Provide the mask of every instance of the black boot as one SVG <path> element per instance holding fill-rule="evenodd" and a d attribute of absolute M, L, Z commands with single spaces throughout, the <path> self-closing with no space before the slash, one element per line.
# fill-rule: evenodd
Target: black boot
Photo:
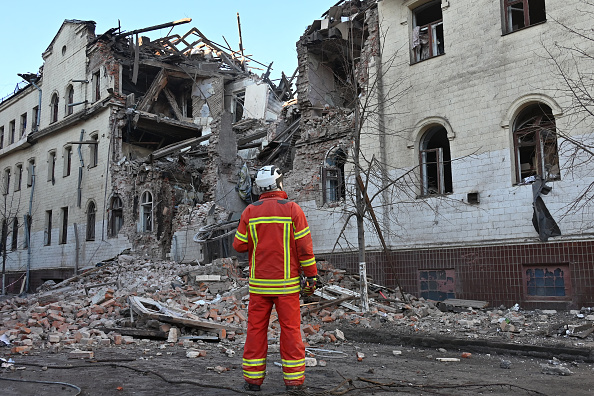
<path fill-rule="evenodd" d="M 289 392 L 303 390 L 305 389 L 305 386 L 303 385 L 286 385 L 286 391 Z"/>
<path fill-rule="evenodd" d="M 244 384 L 244 390 L 249 391 L 261 391 L 261 386 L 256 384 L 253 384 L 246 382 Z"/>

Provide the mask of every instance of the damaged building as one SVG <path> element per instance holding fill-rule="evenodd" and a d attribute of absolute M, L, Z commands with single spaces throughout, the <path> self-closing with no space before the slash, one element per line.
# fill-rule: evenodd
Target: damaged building
<path fill-rule="evenodd" d="M 301 125 L 293 162 L 285 183 L 291 196 L 303 207 L 309 220 L 317 256 L 354 272 L 359 272 L 356 189 L 359 184 L 364 192 L 358 207 L 365 209 L 365 241 L 367 273 L 379 284 L 394 286 L 400 283 L 406 291 L 435 301 L 449 298 L 483 300 L 495 305 L 565 308 L 594 304 L 594 241 L 592 233 L 592 206 L 587 191 L 592 182 L 591 116 L 580 118 L 551 54 L 561 57 L 560 48 L 578 48 L 581 54 L 592 54 L 592 43 L 574 32 L 590 26 L 588 11 L 577 12 L 580 3 L 527 0 L 510 1 L 385 0 L 338 2 L 307 28 L 297 44 L 299 67 L 297 90 Z M 574 70 L 591 70 L 591 58 L 576 56 L 571 60 Z M 360 163 L 361 183 L 356 180 L 355 164 Z"/>
<path fill-rule="evenodd" d="M 212 244 L 197 244 L 192 240 L 203 224 L 191 217 L 199 213 L 211 223 L 232 222 L 247 204 L 235 190 L 238 171 L 246 161 L 237 152 L 248 158 L 267 143 L 267 137 L 283 110 L 283 102 L 292 97 L 285 75 L 278 86 L 269 80 L 270 66 L 257 65 L 267 71 L 260 77 L 250 71 L 248 57 L 212 42 L 196 28 L 187 28 L 184 33 L 151 40 L 142 33 L 169 27 L 184 28 L 191 19 L 126 32 L 118 27 L 96 36 L 94 21 L 65 20 L 43 55 L 43 65 L 38 73 L 21 74 L 26 84 L 0 103 L 0 161 L 3 173 L 2 248 L 4 283 L 10 292 L 33 289 L 46 280 L 59 280 L 129 249 L 149 257 L 170 258 L 188 262 L 207 260 L 231 254 L 228 244 L 222 240 Z M 225 234 L 220 229 L 211 235 Z"/>

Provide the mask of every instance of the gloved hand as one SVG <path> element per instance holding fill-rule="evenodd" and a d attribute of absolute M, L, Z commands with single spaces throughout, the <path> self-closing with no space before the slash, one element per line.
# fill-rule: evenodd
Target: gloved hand
<path fill-rule="evenodd" d="M 318 280 L 317 276 L 313 276 L 315 277 L 309 277 L 305 278 L 302 287 L 302 294 L 305 296 L 309 296 L 313 295 L 317 287 Z"/>

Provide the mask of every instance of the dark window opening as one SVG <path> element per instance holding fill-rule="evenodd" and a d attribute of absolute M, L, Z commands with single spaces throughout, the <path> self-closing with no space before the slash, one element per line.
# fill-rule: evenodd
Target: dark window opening
<path fill-rule="evenodd" d="M 60 230 L 60 236 L 59 243 L 62 244 L 66 244 L 67 242 L 68 220 L 68 207 L 63 207 L 62 209 L 61 207 L 62 218 L 62 222 Z"/>
<path fill-rule="evenodd" d="M 72 159 L 72 147 L 67 147 L 65 148 L 64 159 L 64 177 L 68 177 L 71 173 Z"/>
<path fill-rule="evenodd" d="M 91 135 L 91 140 L 95 143 L 93 143 L 89 145 L 90 149 L 90 162 L 89 167 L 96 167 L 98 164 L 98 135 L 93 135 L 92 137 Z"/>
<path fill-rule="evenodd" d="M 455 270 L 451 269 L 444 270 L 419 270 L 419 296 L 427 299 L 437 301 L 443 301 L 451 298 L 455 298 Z"/>
<path fill-rule="evenodd" d="M 46 211 L 45 223 L 44 236 L 44 245 L 47 246 L 51 245 L 52 240 L 51 236 L 52 228 L 52 212 L 53 211 L 50 210 Z"/>
<path fill-rule="evenodd" d="M 72 104 L 74 103 L 74 89 L 71 85 L 70 87 L 69 85 L 67 93 L 67 97 L 66 114 L 69 115 L 73 114 L 73 108 Z"/>
<path fill-rule="evenodd" d="M 4 126 L 0 126 L 0 149 L 4 148 Z"/>
<path fill-rule="evenodd" d="M 516 167 L 516 183 L 532 182 L 534 177 L 540 176 L 545 180 L 560 180 L 560 174 L 555 121 L 551 108 L 543 104 L 535 104 L 522 111 L 514 123 L 514 143 Z"/>
<path fill-rule="evenodd" d="M 546 21 L 545 0 L 504 0 L 505 33 L 509 33 Z"/>
<path fill-rule="evenodd" d="M 96 207 L 94 202 L 90 202 L 87 209 L 87 217 L 86 240 L 89 241 L 94 241 L 95 239 L 95 229 L 96 211 Z"/>
<path fill-rule="evenodd" d="M 151 232 L 153 229 L 153 209 L 152 194 L 148 191 L 143 193 L 141 200 L 141 212 L 142 210 L 141 219 L 141 227 L 143 232 Z"/>
<path fill-rule="evenodd" d="M 98 71 L 93 74 L 93 83 L 94 91 L 93 93 L 94 101 L 97 101 L 101 99 L 100 84 L 100 72 Z"/>
<path fill-rule="evenodd" d="M 440 126 L 432 128 L 426 132 L 421 141 L 420 154 L 421 195 L 426 196 L 453 193 L 450 147 L 446 129 Z"/>
<path fill-rule="evenodd" d="M 16 125 L 15 120 L 11 120 L 9 124 L 9 144 L 13 144 L 15 141 L 15 135 Z"/>
<path fill-rule="evenodd" d="M 110 211 L 110 215 L 108 233 L 108 237 L 116 237 L 123 225 L 123 206 L 121 198 L 116 196 L 112 198 L 111 202 Z"/>
<path fill-rule="evenodd" d="M 37 131 L 38 127 L 39 117 L 39 108 L 38 106 L 34 106 L 32 112 L 32 127 L 31 125 L 32 131 Z"/>
<path fill-rule="evenodd" d="M 417 62 L 439 55 L 444 54 L 444 40 L 443 23 L 441 5 L 441 1 L 437 0 L 419 7 L 413 10 L 414 21 L 412 39 L 413 37 L 412 47 L 414 54 L 414 61 Z"/>
<path fill-rule="evenodd" d="M 345 199 L 345 183 L 344 166 L 346 162 L 346 153 L 340 148 L 328 153 L 324 162 L 322 169 L 322 181 L 323 201 L 324 203 L 335 202 Z"/>
<path fill-rule="evenodd" d="M 569 268 L 565 265 L 551 265 L 547 266 L 531 266 L 526 268 L 524 274 L 524 286 L 526 297 L 534 299 L 558 299 L 563 300 L 571 298 L 571 284 L 569 274 Z"/>
<path fill-rule="evenodd" d="M 27 113 L 25 113 L 21 115 L 21 137 L 23 137 L 25 135 L 27 126 Z"/>
<path fill-rule="evenodd" d="M 9 193 L 10 184 L 11 172 L 9 168 L 5 170 L 4 175 L 4 179 L 3 194 L 6 195 Z"/>
<path fill-rule="evenodd" d="M 15 191 L 20 191 L 22 186 L 22 179 L 23 171 L 22 164 L 20 164 L 16 166 L 16 174 L 15 187 Z"/>
<path fill-rule="evenodd" d="M 245 90 L 244 92 L 240 92 L 235 94 L 234 99 L 234 115 L 233 122 L 237 122 L 241 120 L 243 117 L 244 112 L 245 94 Z"/>
<path fill-rule="evenodd" d="M 13 251 L 17 250 L 18 246 L 18 229 L 19 225 L 17 217 L 14 217 L 12 225 L 12 239 L 11 250 Z"/>
<path fill-rule="evenodd" d="M 50 123 L 53 123 L 58 121 L 59 106 L 59 101 L 58 94 L 54 93 L 51 100 L 51 119 Z"/>

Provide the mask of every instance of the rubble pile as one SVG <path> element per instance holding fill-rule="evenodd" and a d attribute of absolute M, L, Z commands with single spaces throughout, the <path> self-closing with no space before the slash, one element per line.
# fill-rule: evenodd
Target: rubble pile
<path fill-rule="evenodd" d="M 142 340 L 155 339 L 168 344 L 178 344 L 188 349 L 187 357 L 204 357 L 204 350 L 194 349 L 195 341 L 222 341 L 240 348 L 244 341 L 249 300 L 245 263 L 239 263 L 235 257 L 218 259 L 209 265 L 195 266 L 165 261 L 152 261 L 126 254 L 122 254 L 61 283 L 46 282 L 37 293 L 24 298 L 14 297 L 0 303 L 0 346 L 9 346 L 11 353 L 27 353 L 38 347 L 57 351 L 68 348 L 75 357 L 90 356 L 95 348 L 138 343 Z M 346 274 L 345 270 L 335 269 L 327 262 L 318 262 L 322 286 L 302 303 L 302 334 L 307 347 L 347 341 L 341 327 L 354 326 L 380 329 L 397 334 L 442 335 L 476 338 L 493 338 L 528 344 L 544 344 L 547 340 L 593 346 L 594 314 L 591 308 L 568 312 L 539 310 L 523 311 L 519 307 L 487 309 L 487 302 L 461 300 L 429 301 L 369 282 L 370 311 L 361 313 L 358 276 Z M 272 350 L 279 347 L 280 327 L 275 311 L 270 317 L 269 338 Z M 224 353 L 231 354 L 236 352 L 225 346 Z"/>

